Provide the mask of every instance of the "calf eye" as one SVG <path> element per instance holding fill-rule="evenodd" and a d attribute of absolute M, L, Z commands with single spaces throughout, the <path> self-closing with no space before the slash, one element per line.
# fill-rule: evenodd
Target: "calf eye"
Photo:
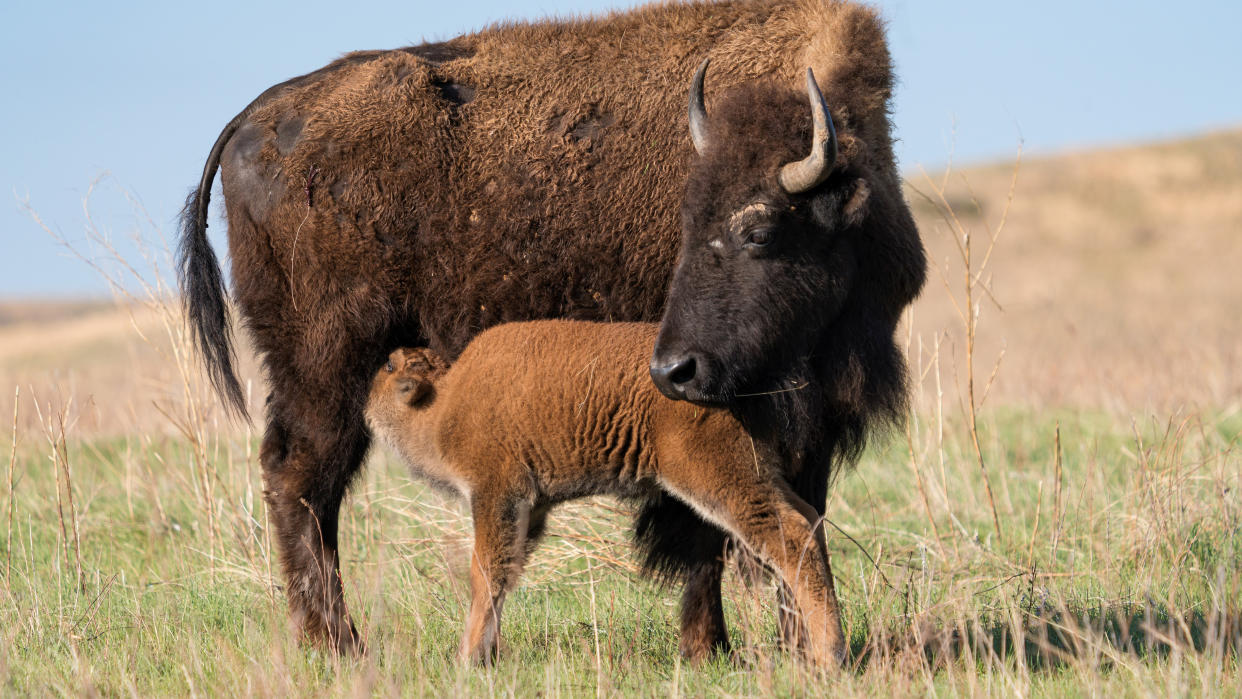
<path fill-rule="evenodd" d="M 395 368 L 390 358 L 390 360 L 388 360 L 386 364 L 386 368 L 387 372 L 391 373 L 395 371 Z"/>
<path fill-rule="evenodd" d="M 773 230 L 769 227 L 762 227 L 749 230 L 747 234 L 744 243 L 746 247 L 760 248 L 768 245 L 771 239 Z"/>

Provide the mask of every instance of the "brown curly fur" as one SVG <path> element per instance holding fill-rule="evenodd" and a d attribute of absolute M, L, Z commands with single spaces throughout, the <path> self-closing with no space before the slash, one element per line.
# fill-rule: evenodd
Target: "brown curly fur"
<path fill-rule="evenodd" d="M 501 24 L 439 44 L 350 54 L 320 70 L 271 89 L 240 113 L 220 136 L 182 219 L 181 276 L 192 326 L 217 386 L 241 408 L 241 393 L 232 370 L 226 307 L 216 259 L 205 236 L 207 201 L 217 162 L 222 170 L 235 298 L 263 361 L 270 387 L 261 460 L 294 626 L 305 635 L 348 651 L 360 641 L 345 609 L 336 558 L 339 504 L 370 443 L 361 410 L 372 370 L 395 345 L 429 346 L 450 359 L 480 330 L 504 321 L 549 317 L 651 321 L 660 317 L 678 246 L 677 213 L 690 162 L 685 86 L 697 62 L 712 57 L 709 110 L 725 90 L 758 78 L 797 87 L 807 66 L 813 66 L 835 114 L 847 119 L 849 136 L 867 141 L 877 176 L 871 187 L 889 189 L 890 205 L 903 208 L 892 158 L 887 111 L 892 76 L 881 24 L 869 8 L 830 0 L 741 0 L 734 2 L 653 5 L 596 18 Z M 719 601 L 719 539 L 694 518 L 702 546 L 684 561 L 683 650 L 693 658 L 727 645 Z"/>
<path fill-rule="evenodd" d="M 463 658 L 490 663 L 498 647 L 501 609 L 507 592 L 514 587 L 526 557 L 535 546 L 549 509 L 558 503 L 599 493 L 649 501 L 661 493 L 679 500 L 731 534 L 781 576 L 806 631 L 808 659 L 826 665 L 839 664 L 844 656 L 844 642 L 822 529 L 814 509 L 791 490 L 787 465 L 769 458 L 775 444 L 756 442 L 727 410 L 709 409 L 663 398 L 647 377 L 647 362 L 658 328 L 651 324 L 575 322 L 551 320 L 499 325 L 476 336 L 450 370 L 432 349 L 398 348 L 372 381 L 366 415 L 368 426 L 422 475 L 471 501 L 476 541 L 472 561 L 472 603 L 460 651 Z"/>

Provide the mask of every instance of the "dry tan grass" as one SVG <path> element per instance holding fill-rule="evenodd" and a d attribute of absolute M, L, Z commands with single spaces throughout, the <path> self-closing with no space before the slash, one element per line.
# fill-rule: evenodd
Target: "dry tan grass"
<path fill-rule="evenodd" d="M 180 372 L 176 336 L 169 332 L 168 314 L 176 309 L 175 300 L 162 307 L 124 301 L 116 303 L 97 303 L 86 309 L 74 305 L 74 312 L 62 313 L 58 304 L 40 303 L 45 316 L 0 324 L 0 386 L 20 387 L 24 395 L 65 410 L 68 421 L 77 435 L 118 435 L 137 432 L 165 434 L 173 430 L 165 414 L 173 403 L 184 400 L 185 385 Z M 255 356 L 244 344 L 238 348 L 246 385 L 261 391 Z M 31 406 L 23 406 L 22 428 L 35 430 L 38 423 Z M 0 410 L 11 415 L 13 404 L 12 390 L 0 399 Z M 195 386 L 200 397 L 205 387 Z"/>
<path fill-rule="evenodd" d="M 1229 131 L 1175 143 L 1097 151 L 1026 161 L 1020 168 L 1012 207 L 989 267 L 990 288 L 1001 306 L 983 302 L 978 369 L 987 372 L 1003 346 L 1004 358 L 991 401 L 1035 407 L 1066 405 L 1103 408 L 1119 412 L 1236 405 L 1242 393 L 1242 227 L 1242 131 Z M 963 223 L 980 236 L 996 226 L 1004 208 L 1014 168 L 1010 162 L 951 173 L 908 173 L 910 198 L 932 261 L 955 287 L 961 271 L 949 229 L 935 208 L 917 191 L 930 192 L 943 183 L 946 197 Z M 961 324 L 948 300 L 940 274 L 934 272 L 914 311 L 914 336 L 927 347 L 942 337 L 942 362 L 952 358 L 950 374 L 963 375 Z"/>

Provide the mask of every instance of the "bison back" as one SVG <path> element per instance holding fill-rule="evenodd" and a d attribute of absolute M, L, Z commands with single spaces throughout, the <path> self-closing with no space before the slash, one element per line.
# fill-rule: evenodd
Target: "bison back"
<path fill-rule="evenodd" d="M 713 60 L 707 107 L 720 92 L 744 81 L 766 77 L 794 87 L 808 65 L 813 67 L 833 108 L 843 110 L 874 153 L 887 154 L 894 186 L 886 111 L 892 75 L 880 23 L 869 9 L 830 1 L 770 1 L 656 5 L 593 18 L 498 25 L 439 44 L 350 55 L 284 90 L 249 114 L 225 149 L 222 166 L 237 296 L 263 350 L 263 329 L 275 322 L 333 346 L 333 335 L 375 335 L 402 323 L 416 326 L 421 340 L 452 358 L 477 331 L 500 322 L 548 317 L 655 321 L 661 312 L 678 245 L 679 209 L 690 152 L 684 87 L 695 66 L 706 56 Z"/>

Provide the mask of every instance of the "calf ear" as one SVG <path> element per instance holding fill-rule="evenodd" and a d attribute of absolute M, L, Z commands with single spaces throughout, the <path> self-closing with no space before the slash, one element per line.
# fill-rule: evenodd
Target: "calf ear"
<path fill-rule="evenodd" d="M 434 388 L 432 382 L 423 377 L 409 380 L 413 384 L 406 400 L 408 405 L 412 407 L 427 401 L 433 396 Z"/>
<path fill-rule="evenodd" d="M 432 383 L 422 376 L 403 376 L 395 380 L 395 391 L 399 399 L 409 406 L 414 406 L 423 401 L 431 394 L 433 387 Z"/>
<path fill-rule="evenodd" d="M 407 376 L 402 376 L 394 379 L 394 389 L 397 395 L 404 399 L 408 399 L 409 395 L 415 392 L 418 380 Z"/>
<path fill-rule="evenodd" d="M 854 226 L 860 224 L 865 217 L 870 193 L 869 186 L 865 179 L 859 178 L 854 181 L 852 191 L 842 210 L 842 216 L 846 226 Z"/>

